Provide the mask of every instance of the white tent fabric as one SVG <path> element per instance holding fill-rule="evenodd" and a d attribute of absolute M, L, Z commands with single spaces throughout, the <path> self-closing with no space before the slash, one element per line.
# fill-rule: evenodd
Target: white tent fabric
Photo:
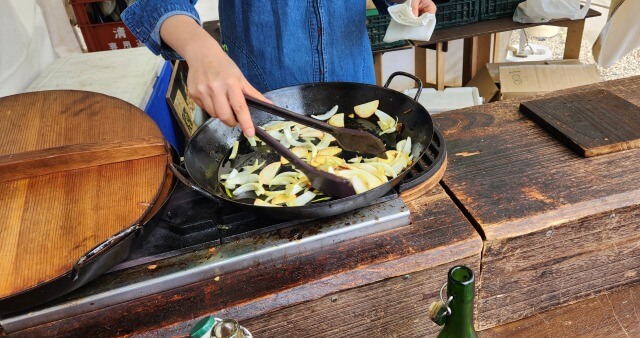
<path fill-rule="evenodd" d="M 626 0 L 617 6 L 614 13 L 610 15 L 610 19 L 603 28 L 598 38 L 593 46 L 593 55 L 596 62 L 601 66 L 605 68 L 611 67 L 619 60 L 633 50 L 640 47 L 640 22 L 638 19 L 638 13 L 640 13 L 640 0 Z"/>
<path fill-rule="evenodd" d="M 33 80 L 37 78 L 41 71 L 54 61 L 57 56 L 76 52 L 80 52 L 78 45 L 70 25 L 62 2 L 55 0 L 1 0 L 0 8 L 0 96 L 5 96 L 23 92 Z M 46 9 L 47 19 L 43 16 L 43 9 Z M 48 26 L 52 27 L 51 34 Z M 44 7 L 39 6 L 41 2 Z"/>

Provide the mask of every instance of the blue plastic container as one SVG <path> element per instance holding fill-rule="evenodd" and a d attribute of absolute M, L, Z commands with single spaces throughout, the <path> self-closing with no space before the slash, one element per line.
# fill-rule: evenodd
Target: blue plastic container
<path fill-rule="evenodd" d="M 145 108 L 145 112 L 154 120 L 159 127 L 164 137 L 176 150 L 181 157 L 183 155 L 184 145 L 184 136 L 167 103 L 166 96 L 172 72 L 172 67 L 170 61 L 166 61 L 154 85 L 152 94 Z"/>

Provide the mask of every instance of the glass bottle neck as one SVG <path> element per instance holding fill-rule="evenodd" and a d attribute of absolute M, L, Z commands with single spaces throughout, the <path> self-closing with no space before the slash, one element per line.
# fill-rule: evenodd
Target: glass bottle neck
<path fill-rule="evenodd" d="M 447 316 L 443 330 L 438 337 L 456 337 L 461 338 L 472 337 L 476 337 L 475 330 L 473 324 L 473 308 L 475 292 L 475 282 L 473 272 L 467 267 L 458 266 L 453 268 L 449 271 L 447 286 L 447 297 L 454 297 L 449 304 L 451 310 L 451 314 Z"/>

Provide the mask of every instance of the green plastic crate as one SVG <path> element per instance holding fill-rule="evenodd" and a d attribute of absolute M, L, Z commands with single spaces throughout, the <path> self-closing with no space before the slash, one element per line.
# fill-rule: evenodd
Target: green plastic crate
<path fill-rule="evenodd" d="M 441 1 L 436 0 L 435 2 L 437 6 L 436 19 L 437 20 L 435 29 L 458 26 L 464 25 L 477 22 L 479 19 L 479 0 L 457 0 Z"/>
<path fill-rule="evenodd" d="M 402 40 L 390 43 L 382 42 L 391 19 L 390 15 L 380 15 L 376 9 L 367 10 L 366 25 L 372 50 L 373 51 L 398 47 L 405 45 L 406 41 Z"/>
<path fill-rule="evenodd" d="M 479 20 L 483 21 L 495 19 L 502 18 L 512 17 L 519 3 L 520 3 L 526 0 L 480 0 L 480 16 Z"/>

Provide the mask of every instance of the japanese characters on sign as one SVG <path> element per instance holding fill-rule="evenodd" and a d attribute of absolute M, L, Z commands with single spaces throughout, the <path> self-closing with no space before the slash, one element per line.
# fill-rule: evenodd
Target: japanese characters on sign
<path fill-rule="evenodd" d="M 113 31 L 115 41 L 108 42 L 107 46 L 111 50 L 124 49 L 128 49 L 134 47 L 139 47 L 143 45 L 139 40 L 132 36 L 128 35 L 126 30 L 125 30 L 124 26 L 118 26 L 113 28 L 112 33 Z"/>

